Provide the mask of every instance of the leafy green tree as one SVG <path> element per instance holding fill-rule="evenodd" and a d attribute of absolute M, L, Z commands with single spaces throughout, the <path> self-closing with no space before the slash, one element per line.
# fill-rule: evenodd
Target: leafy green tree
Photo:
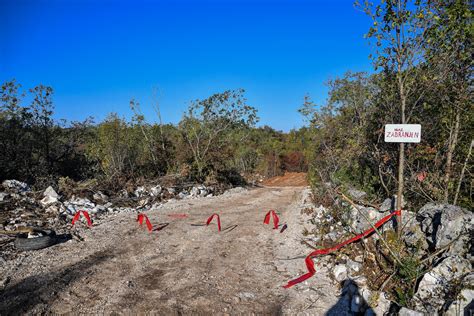
<path fill-rule="evenodd" d="M 179 124 L 179 129 L 188 148 L 192 154 L 194 165 L 196 169 L 198 177 L 203 177 L 206 169 L 220 163 L 226 151 L 224 149 L 228 143 L 229 135 L 232 131 L 238 131 L 255 125 L 258 120 L 256 109 L 246 103 L 244 96 L 244 90 L 229 90 L 222 93 L 215 94 L 206 99 L 193 101 L 188 108 Z"/>
<path fill-rule="evenodd" d="M 388 76 L 395 79 L 397 89 L 392 101 L 399 104 L 399 123 L 405 124 L 410 122 L 411 112 L 418 106 L 419 98 L 409 101 L 412 95 L 419 96 L 421 92 L 417 89 L 417 82 L 419 75 L 417 65 L 422 62 L 425 37 L 423 35 L 427 27 L 427 23 L 430 12 L 427 5 L 423 5 L 421 1 L 397 0 L 390 0 L 374 5 L 366 1 L 363 7 L 365 11 L 373 20 L 373 24 L 366 37 L 375 39 L 376 47 L 374 59 L 376 68 L 381 67 Z M 400 142 L 399 147 L 398 176 L 398 188 L 397 209 L 401 209 L 404 189 L 405 144 Z M 401 223 L 401 215 L 397 219 Z"/>
<path fill-rule="evenodd" d="M 462 151 L 466 156 L 469 145 L 472 141 L 472 106 L 473 102 L 472 93 L 472 39 L 474 35 L 474 29 L 472 23 L 472 5 L 469 1 L 461 0 L 453 0 L 451 1 L 433 1 L 432 7 L 434 22 L 427 32 L 426 58 L 434 73 L 431 93 L 439 100 L 439 118 L 446 127 L 446 135 L 441 139 L 445 140 L 446 158 L 443 181 L 444 185 L 443 199 L 447 204 L 450 192 L 453 192 L 454 184 L 452 180 L 452 171 L 456 150 L 459 143 L 463 146 Z M 461 177 L 459 183 L 463 182 Z"/>

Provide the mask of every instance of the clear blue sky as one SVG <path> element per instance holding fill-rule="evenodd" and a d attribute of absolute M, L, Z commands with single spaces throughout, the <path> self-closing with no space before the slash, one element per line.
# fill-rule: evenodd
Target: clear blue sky
<path fill-rule="evenodd" d="M 150 121 L 156 120 L 150 105 L 153 87 L 158 87 L 163 121 L 177 123 L 189 101 L 228 89 L 245 88 L 249 104 L 258 108 L 261 119 L 259 125 L 268 125 L 285 131 L 303 124 L 297 110 L 307 92 L 319 103 L 324 102 L 327 91 L 325 82 L 348 71 L 371 71 L 372 67 L 369 59 L 370 47 L 363 37 L 371 23 L 363 13 L 353 7 L 353 0 L 297 0 L 275 1 L 266 0 L 148 1 L 8 0 L 0 0 L 0 81 L 15 78 L 27 89 L 41 83 L 52 86 L 55 91 L 55 117 L 78 121 L 92 115 L 99 121 L 112 111 L 130 118 L 129 101 L 132 97 L 140 102 Z"/>

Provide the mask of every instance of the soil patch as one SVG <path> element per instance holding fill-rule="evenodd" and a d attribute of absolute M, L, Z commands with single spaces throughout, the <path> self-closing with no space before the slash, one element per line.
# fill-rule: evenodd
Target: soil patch
<path fill-rule="evenodd" d="M 307 175 L 307 173 L 297 172 L 287 172 L 282 176 L 278 176 L 267 179 L 262 183 L 266 186 L 283 187 L 301 187 L 308 186 Z"/>

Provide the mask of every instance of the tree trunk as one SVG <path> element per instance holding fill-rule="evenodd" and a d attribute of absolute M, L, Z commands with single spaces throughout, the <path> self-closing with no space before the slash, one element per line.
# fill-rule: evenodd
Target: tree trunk
<path fill-rule="evenodd" d="M 406 122 L 405 112 L 406 108 L 406 95 L 404 79 L 402 74 L 403 70 L 402 68 L 404 64 L 403 53 L 404 55 L 403 43 L 403 39 L 400 34 L 403 34 L 403 24 L 399 24 L 396 29 L 397 53 L 397 75 L 401 109 L 400 108 L 401 120 L 401 124 L 405 124 Z M 405 159 L 404 154 L 405 144 L 400 142 L 399 147 L 399 155 L 398 178 L 398 183 L 397 202 L 396 209 L 401 211 L 402 207 L 404 184 L 404 161 Z M 400 211 L 400 215 L 397 215 L 397 229 L 398 237 L 401 238 L 402 230 L 402 216 Z M 402 7 L 400 0 L 398 0 L 397 7 L 398 5 L 397 15 L 399 15 Z"/>
<path fill-rule="evenodd" d="M 448 204 L 449 190 L 449 184 L 451 176 L 451 173 L 452 161 L 455 149 L 457 142 L 460 126 L 460 112 L 461 111 L 457 110 L 455 121 L 454 131 L 453 131 L 449 140 L 448 146 L 447 159 L 446 164 L 444 181 L 445 185 L 444 196 L 444 202 Z"/>
<path fill-rule="evenodd" d="M 471 140 L 471 143 L 469 148 L 468 155 L 467 155 L 461 172 L 455 194 L 453 204 L 456 205 L 460 190 L 463 177 L 472 152 L 472 149 L 474 145 L 474 140 Z"/>
<path fill-rule="evenodd" d="M 399 147 L 399 155 L 398 178 L 398 184 L 397 201 L 396 210 L 401 210 L 402 206 L 404 186 L 404 165 L 405 155 L 404 157 L 405 144 L 400 142 Z M 400 65 L 398 71 L 398 83 L 400 96 L 401 106 L 401 125 L 406 123 L 405 111 L 406 107 L 406 101 L 405 88 L 401 72 Z M 397 227 L 398 235 L 400 238 L 402 231 L 402 217 L 401 213 L 397 217 Z M 401 63 L 398 64 L 401 65 Z"/>

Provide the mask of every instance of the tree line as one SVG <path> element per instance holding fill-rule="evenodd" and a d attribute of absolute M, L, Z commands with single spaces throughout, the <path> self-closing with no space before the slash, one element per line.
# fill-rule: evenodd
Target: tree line
<path fill-rule="evenodd" d="M 41 85 L 24 92 L 20 84 L 13 79 L 2 84 L 0 91 L 0 179 L 18 179 L 40 187 L 56 183 L 59 177 L 68 177 L 77 181 L 95 178 L 103 180 L 115 187 L 120 187 L 129 180 L 151 179 L 170 174 L 178 174 L 190 181 L 209 182 L 222 182 L 230 184 L 242 184 L 250 175 L 272 176 L 279 175 L 286 171 L 307 171 L 307 163 L 304 149 L 308 146 L 306 128 L 285 133 L 266 126 L 257 128 L 258 117 L 256 108 L 247 104 L 243 89 L 226 91 L 212 95 L 205 99 L 192 101 L 178 124 L 162 124 L 159 108 L 155 106 L 159 123 L 148 123 L 141 110 L 141 105 L 135 100 L 130 100 L 130 108 L 134 114 L 129 121 L 115 113 L 109 114 L 104 121 L 95 124 L 91 117 L 79 123 L 53 119 L 54 105 L 52 88 Z M 24 104 L 26 99 L 33 100 L 28 104 Z"/>
<path fill-rule="evenodd" d="M 25 106 L 25 93 L 14 79 L 4 83 L 0 91 L 0 179 L 13 178 L 34 183 L 49 183 L 60 177 L 69 177 L 76 180 L 99 178 L 118 184 L 131 179 L 157 177 L 169 174 L 179 174 L 195 181 L 225 181 L 235 183 L 242 181 L 242 175 L 276 176 L 284 171 L 309 171 L 310 181 L 315 191 L 323 191 L 327 182 L 360 188 L 378 200 L 402 191 L 407 202 L 414 206 L 430 201 L 440 201 L 472 207 L 472 156 L 474 118 L 472 104 L 472 41 L 474 29 L 472 25 L 472 6 L 467 0 L 433 1 L 390 0 L 372 4 L 368 2 L 355 4 L 373 20 L 366 36 L 375 49 L 372 58 L 375 71 L 371 73 L 351 72 L 328 82 L 329 93 L 325 104 L 315 104 L 307 94 L 299 111 L 306 118 L 307 125 L 284 134 L 267 126 L 256 128 L 258 109 L 248 104 L 243 90 L 228 90 L 190 103 L 178 124 L 162 124 L 159 106 L 154 106 L 158 123 L 150 124 L 143 115 L 138 101 L 130 100 L 130 107 L 134 114 L 129 121 L 112 112 L 103 122 L 95 123 L 90 119 L 80 122 L 54 121 L 53 88 L 40 85 L 27 91 L 31 102 Z M 405 123 L 422 124 L 422 139 L 420 144 L 401 144 L 385 143 L 383 126 L 389 123 Z"/>

